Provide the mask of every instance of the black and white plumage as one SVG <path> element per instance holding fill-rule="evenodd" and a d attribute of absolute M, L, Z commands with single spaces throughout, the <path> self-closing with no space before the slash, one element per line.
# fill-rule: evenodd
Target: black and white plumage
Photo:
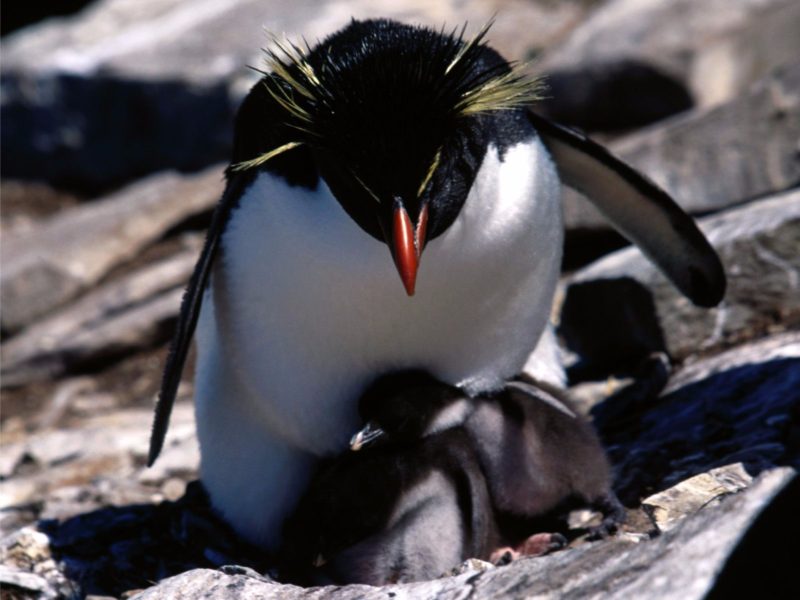
<path fill-rule="evenodd" d="M 156 412 L 149 461 L 153 463 L 162 446 L 180 374 L 196 326 L 198 346 L 196 397 L 202 479 L 216 508 L 248 540 L 274 550 L 279 541 L 280 523 L 296 502 L 320 456 L 341 451 L 357 421 L 356 400 L 375 373 L 404 368 L 425 368 L 439 379 L 476 394 L 495 389 L 522 369 L 546 326 L 560 266 L 562 231 L 558 176 L 586 192 L 663 270 L 696 304 L 714 305 L 724 293 L 724 276 L 718 259 L 693 222 L 661 190 L 588 140 L 534 115 L 523 107 L 537 87 L 526 84 L 479 36 L 469 42 L 458 36 L 381 20 L 353 23 L 306 52 L 288 48 L 246 98 L 237 117 L 233 157 L 223 198 L 215 211 L 204 248 L 185 297 Z"/>

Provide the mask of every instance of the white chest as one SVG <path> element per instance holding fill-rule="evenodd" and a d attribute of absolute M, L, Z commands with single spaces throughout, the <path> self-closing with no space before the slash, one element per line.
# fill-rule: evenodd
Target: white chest
<path fill-rule="evenodd" d="M 538 140 L 509 148 L 501 162 L 495 149 L 490 147 L 459 217 L 445 233 L 429 243 L 421 259 L 415 297 L 406 296 L 386 245 L 371 238 L 348 217 L 322 181 L 315 191 L 291 187 L 278 178 L 262 173 L 249 188 L 228 224 L 198 333 L 199 367 L 210 354 L 204 346 L 219 345 L 215 360 L 224 362 L 226 374 L 245 393 L 224 402 L 238 402 L 284 443 L 318 454 L 342 448 L 357 425 L 356 398 L 365 385 L 384 370 L 407 367 L 425 367 L 442 380 L 476 391 L 495 387 L 519 370 L 545 327 L 560 266 L 562 238 L 558 180 L 551 161 Z M 198 403 L 221 401 L 198 390 Z"/>

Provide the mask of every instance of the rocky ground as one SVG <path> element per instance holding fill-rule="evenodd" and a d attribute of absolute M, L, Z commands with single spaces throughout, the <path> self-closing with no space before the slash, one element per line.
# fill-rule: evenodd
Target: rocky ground
<path fill-rule="evenodd" d="M 790 584 L 792 574 L 772 545 L 797 528 L 795 519 L 776 520 L 791 498 L 797 507 L 800 454 L 800 41 L 800 5 L 790 0 L 571 0 L 475 0 L 432 3 L 353 0 L 264 5 L 260 0 L 184 3 L 177 0 L 98 0 L 76 15 L 44 22 L 2 38 L 2 405 L 0 471 L 0 581 L 4 598 L 118 597 L 301 598 L 627 597 L 672 598 L 722 597 L 743 579 L 758 574 L 763 589 Z M 196 479 L 198 456 L 193 426 L 191 368 L 181 388 L 166 448 L 154 468 L 144 468 L 152 404 L 180 297 L 202 241 L 202 232 L 222 188 L 221 170 L 230 144 L 230 119 L 251 80 L 243 64 L 258 64 L 262 27 L 312 40 L 356 17 L 387 16 L 413 22 L 479 24 L 498 12 L 490 42 L 512 59 L 538 58 L 530 67 L 549 76 L 551 94 L 540 110 L 591 132 L 671 192 L 699 221 L 725 263 L 730 285 L 724 303 L 712 310 L 698 310 L 681 297 L 637 250 L 628 247 L 576 193 L 564 191 L 567 243 L 562 292 L 554 315 L 569 365 L 571 390 L 600 431 L 616 469 L 616 489 L 628 510 L 628 522 L 614 538 L 589 543 L 579 535 L 582 514 L 573 514 L 571 542 L 565 550 L 499 567 L 469 561 L 457 573 L 420 584 L 374 588 L 356 586 L 303 590 L 271 581 L 268 558 L 239 542 L 213 514 Z"/>

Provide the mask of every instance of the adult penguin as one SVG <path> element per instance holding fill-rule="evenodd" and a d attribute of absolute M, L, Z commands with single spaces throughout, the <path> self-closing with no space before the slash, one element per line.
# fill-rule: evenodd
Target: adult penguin
<path fill-rule="evenodd" d="M 726 282 L 719 259 L 692 221 L 663 191 L 589 140 L 528 111 L 541 88 L 485 44 L 486 28 L 473 38 L 384 20 L 355 21 L 310 49 L 283 44 L 268 54 L 269 70 L 244 100 L 236 119 L 233 156 L 223 197 L 213 216 L 207 240 L 186 293 L 155 416 L 148 464 L 153 464 L 162 446 L 183 365 L 197 325 L 196 414 L 201 453 L 200 475 L 215 507 L 243 537 L 270 550 L 278 546 L 282 521 L 297 502 L 319 457 L 343 450 L 357 421 L 356 399 L 375 374 L 394 369 L 422 368 L 472 394 L 492 391 L 521 370 L 546 328 L 561 260 L 563 234 L 558 179 L 581 190 L 697 304 L 710 307 L 721 300 Z"/>

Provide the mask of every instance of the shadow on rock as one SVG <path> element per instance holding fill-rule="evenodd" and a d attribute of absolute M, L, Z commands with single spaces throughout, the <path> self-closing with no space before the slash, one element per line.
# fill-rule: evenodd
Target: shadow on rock
<path fill-rule="evenodd" d="M 629 373 L 638 369 L 643 358 L 654 353 L 666 352 L 666 346 L 652 294 L 643 284 L 630 277 L 613 278 L 573 283 L 568 288 L 561 312 L 559 333 L 568 349 L 580 357 L 579 361 L 567 370 L 571 383 L 594 379 L 604 379 L 611 373 Z"/>
<path fill-rule="evenodd" d="M 616 491 L 625 505 L 636 504 L 640 499 L 699 473 L 731 463 L 741 463 L 750 475 L 755 476 L 765 470 L 782 464 L 800 468 L 800 358 L 779 358 L 763 362 L 739 365 L 689 383 L 639 408 L 629 403 L 629 418 L 621 418 L 620 402 L 628 403 L 624 390 L 599 405 L 592 411 L 596 425 L 617 473 Z"/>
<path fill-rule="evenodd" d="M 119 596 L 127 591 L 146 588 L 163 579 L 196 568 L 215 568 L 229 564 L 244 565 L 262 572 L 266 569 L 266 558 L 263 552 L 247 546 L 213 513 L 202 485 L 196 481 L 189 484 L 185 495 L 176 502 L 166 501 L 156 505 L 140 504 L 105 508 L 79 515 L 64 521 L 41 521 L 38 528 L 49 536 L 53 557 L 62 563 L 67 577 L 79 585 L 82 595 L 94 594 Z"/>
<path fill-rule="evenodd" d="M 692 97 L 683 83 L 666 73 L 648 64 L 628 59 L 585 64 L 580 68 L 556 71 L 548 74 L 549 95 L 542 103 L 542 110 L 553 119 L 591 131 L 619 131 L 644 126 L 693 107 Z"/>

